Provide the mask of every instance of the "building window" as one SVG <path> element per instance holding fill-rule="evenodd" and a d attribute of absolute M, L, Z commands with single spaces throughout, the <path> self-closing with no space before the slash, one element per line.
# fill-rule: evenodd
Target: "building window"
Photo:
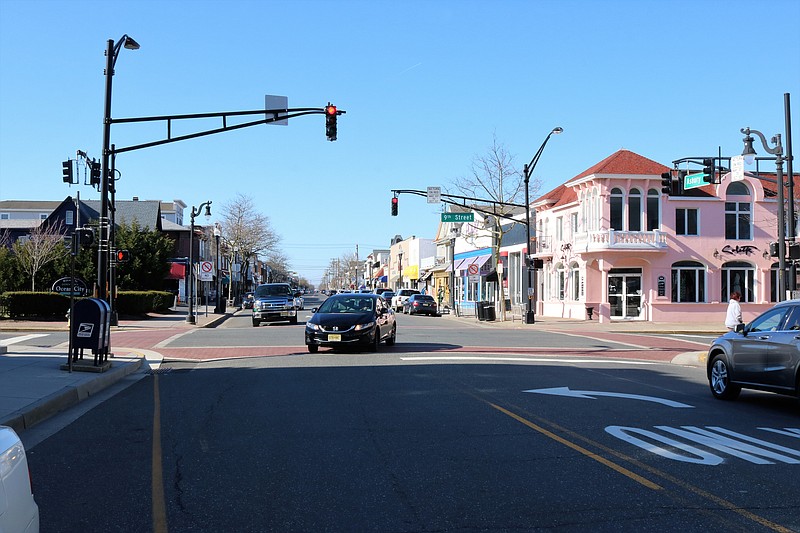
<path fill-rule="evenodd" d="M 555 220 L 555 238 L 557 242 L 562 241 L 563 239 L 563 217 L 557 217 Z"/>
<path fill-rule="evenodd" d="M 9 220 L 10 218 L 10 217 L 9 213 L 0 213 L 0 220 Z"/>
<path fill-rule="evenodd" d="M 727 189 L 727 196 L 728 200 L 725 203 L 725 238 L 731 240 L 750 240 L 752 235 L 751 226 L 752 219 L 751 214 L 750 192 L 746 185 L 741 182 L 732 182 Z M 742 197 L 741 199 L 731 197 Z"/>
<path fill-rule="evenodd" d="M 779 263 L 773 263 L 770 272 L 770 302 L 777 303 L 778 279 Z M 785 272 L 785 289 L 788 290 L 790 286 L 790 265 L 787 264 Z M 800 284 L 796 277 L 795 282 L 795 286 L 800 288 Z M 800 270 L 796 273 L 800 275 Z"/>
<path fill-rule="evenodd" d="M 641 231 L 642 225 L 642 203 L 641 192 L 637 189 L 633 188 L 629 193 L 628 202 L 628 231 Z"/>
<path fill-rule="evenodd" d="M 659 229 L 660 225 L 660 195 L 658 190 L 649 188 L 646 201 L 647 217 L 647 231 L 654 231 Z"/>
<path fill-rule="evenodd" d="M 71 210 L 66 210 L 65 213 L 65 224 L 68 226 L 72 226 L 74 223 L 74 212 Z"/>
<path fill-rule="evenodd" d="M 622 192 L 618 187 L 611 190 L 610 205 L 610 229 L 619 231 L 623 230 L 623 201 Z"/>
<path fill-rule="evenodd" d="M 698 230 L 698 209 L 694 208 L 678 208 L 676 211 L 676 218 L 675 229 L 676 235 L 685 235 L 695 236 L 699 235 Z"/>
<path fill-rule="evenodd" d="M 565 298 L 566 278 L 567 274 L 566 270 L 563 264 L 559 264 L 556 268 L 557 293 L 558 300 L 563 301 Z"/>
<path fill-rule="evenodd" d="M 692 261 L 683 261 L 672 264 L 671 281 L 672 285 L 671 290 L 671 301 L 677 303 L 686 303 L 691 302 L 696 303 L 705 302 L 705 267 L 700 263 Z"/>
<path fill-rule="evenodd" d="M 576 213 L 572 213 L 570 216 L 570 227 L 571 233 L 573 236 L 578 233 L 578 223 L 579 219 L 577 211 Z"/>
<path fill-rule="evenodd" d="M 577 263 L 572 263 L 570 266 L 571 271 L 570 282 L 570 286 L 571 300 L 575 301 L 579 301 L 581 296 L 581 288 L 580 271 L 579 267 Z"/>
<path fill-rule="evenodd" d="M 732 291 L 738 291 L 742 296 L 741 302 L 755 302 L 753 290 L 754 288 L 755 268 L 747 262 L 727 262 L 722 267 L 722 271 L 721 302 L 729 301 L 728 300 Z"/>

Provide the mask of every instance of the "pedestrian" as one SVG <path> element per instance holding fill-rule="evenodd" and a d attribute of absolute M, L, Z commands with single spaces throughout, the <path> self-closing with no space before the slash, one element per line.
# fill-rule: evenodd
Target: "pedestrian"
<path fill-rule="evenodd" d="M 725 325 L 730 331 L 734 331 L 738 325 L 743 324 L 742 317 L 742 313 L 740 304 L 741 294 L 737 291 L 732 291 L 730 295 L 730 299 L 726 314 Z"/>

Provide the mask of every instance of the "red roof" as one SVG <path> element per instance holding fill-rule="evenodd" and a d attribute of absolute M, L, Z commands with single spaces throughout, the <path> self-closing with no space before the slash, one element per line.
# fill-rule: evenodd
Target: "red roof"
<path fill-rule="evenodd" d="M 660 176 L 661 173 L 670 171 L 669 167 L 639 155 L 628 150 L 621 149 L 568 181 L 572 181 L 595 174 L 638 175 L 653 175 Z M 533 201 L 532 204 L 545 203 L 551 208 L 571 203 L 577 200 L 577 195 L 574 189 L 562 184 Z"/>

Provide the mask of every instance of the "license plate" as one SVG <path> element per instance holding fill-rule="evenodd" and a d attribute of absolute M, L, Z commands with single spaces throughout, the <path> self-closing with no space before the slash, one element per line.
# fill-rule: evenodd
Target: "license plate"
<path fill-rule="evenodd" d="M 328 334 L 328 341 L 331 342 L 341 342 L 341 334 Z"/>
<path fill-rule="evenodd" d="M 281 314 L 281 316 L 293 316 L 291 311 L 283 311 L 279 314 Z"/>

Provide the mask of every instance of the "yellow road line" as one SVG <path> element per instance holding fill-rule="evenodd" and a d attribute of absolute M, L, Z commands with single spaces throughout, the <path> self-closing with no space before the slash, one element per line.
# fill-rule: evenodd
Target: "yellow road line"
<path fill-rule="evenodd" d="M 516 414 L 490 402 L 486 402 L 493 408 L 520 422 L 530 428 L 594 460 L 618 472 L 648 488 L 654 490 L 662 490 L 662 487 L 639 475 L 617 464 L 570 441 L 561 437 L 550 431 Z"/>

